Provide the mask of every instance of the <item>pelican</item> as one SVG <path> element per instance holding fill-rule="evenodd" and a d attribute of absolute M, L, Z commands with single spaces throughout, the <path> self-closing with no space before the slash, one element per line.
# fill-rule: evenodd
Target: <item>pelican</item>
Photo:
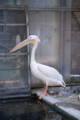
<path fill-rule="evenodd" d="M 35 57 L 35 53 L 38 46 L 38 44 L 40 41 L 39 37 L 35 35 L 30 35 L 28 38 L 18 44 L 10 51 L 8 52 L 11 53 L 29 44 L 32 44 L 33 46 L 31 54 L 30 68 L 33 75 L 38 79 L 43 80 L 41 81 L 45 84 L 44 89 L 45 89 L 44 92 L 43 92 L 40 94 L 38 94 L 40 99 L 42 99 L 43 96 L 47 95 L 48 87 L 49 86 L 60 86 L 65 87 L 66 85 L 61 74 L 54 68 L 41 64 L 37 62 L 36 63 Z"/>

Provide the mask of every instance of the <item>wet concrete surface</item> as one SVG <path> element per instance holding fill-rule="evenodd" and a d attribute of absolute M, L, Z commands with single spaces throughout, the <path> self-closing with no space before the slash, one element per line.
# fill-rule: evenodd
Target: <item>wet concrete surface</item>
<path fill-rule="evenodd" d="M 58 110 L 59 113 L 66 118 L 70 120 L 71 119 L 75 120 L 79 120 L 80 118 L 80 97 L 79 99 L 80 95 L 80 86 L 69 86 L 71 87 L 66 87 L 65 89 L 61 87 L 51 87 L 49 88 L 47 96 L 43 97 L 43 101 L 49 105 L 52 109 Z M 43 91 L 42 89 L 38 91 L 37 89 L 37 92 Z"/>

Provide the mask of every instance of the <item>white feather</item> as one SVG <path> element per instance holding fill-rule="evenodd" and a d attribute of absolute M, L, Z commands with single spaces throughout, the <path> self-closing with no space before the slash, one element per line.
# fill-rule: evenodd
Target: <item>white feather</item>
<path fill-rule="evenodd" d="M 42 82 L 48 86 L 60 86 L 58 85 L 65 87 L 65 84 L 63 80 L 63 78 L 61 74 L 54 68 L 41 64 L 40 64 L 36 62 L 32 62 L 32 65 L 31 70 L 34 76 L 37 77 L 37 78 L 42 80 Z M 62 84 L 64 83 L 64 85 Z"/>
<path fill-rule="evenodd" d="M 64 83 L 65 84 L 62 76 L 56 69 L 45 65 L 39 64 L 38 65 L 38 69 L 47 77 L 51 79 L 52 83 L 54 83 L 54 80 L 56 80 L 56 82 L 61 82 L 62 85 Z M 54 84 L 52 84 L 52 85 L 53 85 Z M 56 83 L 56 85 L 57 85 L 57 84 Z"/>

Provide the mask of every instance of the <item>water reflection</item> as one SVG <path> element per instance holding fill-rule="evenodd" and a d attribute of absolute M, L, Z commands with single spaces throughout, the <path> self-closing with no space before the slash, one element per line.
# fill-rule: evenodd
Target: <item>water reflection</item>
<path fill-rule="evenodd" d="M 36 102 L 29 102 L 25 101 L 23 102 L 16 102 L 10 103 L 12 102 L 6 103 L 0 103 L 0 120 L 62 120 L 62 116 L 61 116 L 55 112 L 48 113 L 50 112 L 47 112 L 51 110 L 51 109 L 47 107 L 42 104 L 40 104 Z"/>

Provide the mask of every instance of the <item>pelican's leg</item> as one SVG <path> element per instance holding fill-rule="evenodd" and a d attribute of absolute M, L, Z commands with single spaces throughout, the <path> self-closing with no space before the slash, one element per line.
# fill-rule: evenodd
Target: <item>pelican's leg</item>
<path fill-rule="evenodd" d="M 47 95 L 48 86 L 44 86 L 44 90 L 45 88 L 44 92 L 40 93 L 38 93 L 39 99 L 42 99 L 42 97 Z"/>
<path fill-rule="evenodd" d="M 44 92 L 44 96 L 48 95 L 47 94 L 48 88 L 48 86 L 44 86 L 44 90 L 45 88 Z"/>

